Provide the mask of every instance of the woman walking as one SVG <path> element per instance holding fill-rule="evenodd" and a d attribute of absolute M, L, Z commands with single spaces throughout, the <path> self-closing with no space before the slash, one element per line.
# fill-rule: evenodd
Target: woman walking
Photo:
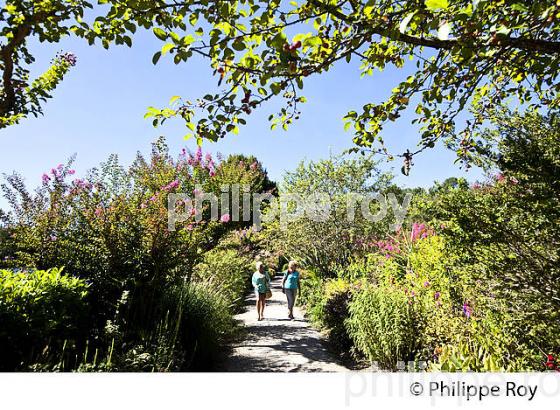
<path fill-rule="evenodd" d="M 284 274 L 282 283 L 282 287 L 283 291 L 286 295 L 288 304 L 288 315 L 289 319 L 294 319 L 293 313 L 293 309 L 297 295 L 299 289 L 300 292 L 300 274 L 297 268 L 297 262 L 291 260 L 288 265 L 288 270 Z"/>
<path fill-rule="evenodd" d="M 258 321 L 264 320 L 264 310 L 266 302 L 267 293 L 270 292 L 270 276 L 265 272 L 265 268 L 263 262 L 256 262 L 256 270 L 252 277 L 252 284 L 255 290 L 256 299 L 256 305 L 258 317 Z"/>

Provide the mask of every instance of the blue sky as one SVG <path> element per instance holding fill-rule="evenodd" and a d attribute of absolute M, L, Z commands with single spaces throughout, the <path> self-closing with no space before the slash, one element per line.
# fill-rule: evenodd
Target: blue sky
<path fill-rule="evenodd" d="M 191 100 L 216 90 L 217 82 L 204 60 L 194 60 L 177 66 L 168 58 L 162 58 L 156 67 L 151 64 L 151 57 L 163 44 L 150 33 L 144 32 L 136 35 L 132 49 L 122 45 L 106 50 L 100 47 L 89 47 L 85 41 L 69 38 L 58 44 L 30 44 L 37 60 L 32 72 L 42 72 L 59 50 L 70 51 L 77 55 L 78 63 L 54 92 L 54 97 L 45 104 L 43 117 L 26 119 L 21 124 L 0 131 L 0 173 L 21 172 L 30 188 L 39 185 L 42 173 L 77 153 L 76 167 L 79 176 L 114 153 L 118 154 L 123 164 L 130 164 L 138 151 L 148 152 L 152 141 L 160 135 L 165 135 L 172 150 L 178 153 L 183 146 L 195 148 L 195 142 L 182 140 L 187 131 L 178 119 L 156 129 L 143 116 L 148 106 L 164 107 L 175 94 Z M 324 75 L 308 78 L 304 92 L 309 102 L 302 105 L 302 117 L 287 132 L 280 130 L 271 131 L 267 118 L 279 105 L 275 103 L 256 110 L 237 136 L 229 135 L 218 143 L 205 142 L 203 149 L 225 154 L 236 153 L 253 154 L 262 161 L 272 179 L 279 180 L 285 170 L 293 169 L 300 160 L 326 158 L 330 152 L 337 153 L 352 146 L 352 134 L 343 130 L 342 116 L 350 109 L 359 109 L 365 102 L 380 102 L 389 95 L 391 89 L 406 76 L 406 70 L 389 69 L 369 77 L 360 78 L 357 61 L 347 64 L 342 64 Z M 396 182 L 404 186 L 427 186 L 451 176 L 464 176 L 470 180 L 481 179 L 480 170 L 466 172 L 454 164 L 455 154 L 440 146 L 415 159 L 411 175 L 407 177 L 400 175 L 400 163 L 384 164 L 385 169 L 395 168 Z M 418 138 L 417 128 L 409 124 L 412 117 L 409 113 L 385 131 L 384 137 L 388 145 L 396 153 L 415 148 Z M 0 198 L 0 208 L 7 204 Z"/>

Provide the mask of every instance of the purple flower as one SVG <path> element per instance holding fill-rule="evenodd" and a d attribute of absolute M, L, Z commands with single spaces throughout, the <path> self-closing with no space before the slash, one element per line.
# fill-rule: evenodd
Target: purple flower
<path fill-rule="evenodd" d="M 468 318 L 470 318 L 472 313 L 472 309 L 469 305 L 468 302 L 465 302 L 463 305 L 463 311 L 464 315 Z"/>
<path fill-rule="evenodd" d="M 75 65 L 77 61 L 77 57 L 72 53 L 69 52 L 65 53 L 60 53 L 56 56 L 59 60 L 68 64 L 71 66 L 75 66 Z"/>
<path fill-rule="evenodd" d="M 162 190 L 170 190 L 175 188 L 179 186 L 179 182 L 178 180 L 174 180 L 167 185 L 163 187 L 162 186 Z"/>
<path fill-rule="evenodd" d="M 51 179 L 45 172 L 42 176 L 42 180 L 43 184 L 47 184 Z"/>
<path fill-rule="evenodd" d="M 430 282 L 429 281 L 425 281 L 423 285 L 426 289 L 427 288 L 430 286 Z"/>
<path fill-rule="evenodd" d="M 195 155 L 195 159 L 196 163 L 200 163 L 202 159 L 203 154 L 202 153 L 202 148 L 200 147 L 198 147 Z"/>
<path fill-rule="evenodd" d="M 442 294 L 438 291 L 434 293 L 434 300 L 438 300 L 440 297 L 441 295 Z"/>

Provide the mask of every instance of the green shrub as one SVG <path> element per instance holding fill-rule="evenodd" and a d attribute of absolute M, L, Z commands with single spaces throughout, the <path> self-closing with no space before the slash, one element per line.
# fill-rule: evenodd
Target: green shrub
<path fill-rule="evenodd" d="M 27 272 L 16 272 L 8 270 L 0 270 L 0 369 L 5 370 L 21 369 L 34 362 L 40 356 L 49 356 L 49 361 L 53 353 L 58 359 L 63 347 L 68 348 L 84 338 L 87 333 L 88 326 L 86 297 L 88 286 L 83 280 L 62 273 L 62 269 L 53 269 L 45 271 L 39 270 Z"/>
<path fill-rule="evenodd" d="M 207 371 L 212 370 L 224 347 L 236 329 L 231 308 L 223 293 L 210 282 L 192 283 L 172 286 L 162 293 L 157 305 L 157 310 L 151 313 L 153 320 L 145 325 L 136 338 L 127 337 L 128 343 L 121 343 L 120 324 L 108 323 L 109 330 L 113 337 L 102 351 L 92 352 L 79 363 L 78 371 L 147 371 L 151 372 L 174 371 Z"/>
<path fill-rule="evenodd" d="M 194 281 L 204 281 L 210 283 L 226 301 L 233 306 L 237 307 L 241 306 L 245 295 L 251 283 L 251 273 L 255 270 L 252 265 L 253 261 L 246 256 L 232 249 L 223 249 L 217 248 L 208 252 L 204 255 L 203 262 L 197 265 L 194 270 L 193 277 Z"/>
<path fill-rule="evenodd" d="M 350 316 L 346 321 L 348 332 L 358 350 L 364 354 L 370 361 L 377 362 L 380 367 L 388 369 L 395 369 L 398 361 L 406 361 L 414 359 L 418 343 L 414 308 L 405 294 L 398 290 L 390 287 L 385 288 L 375 287 L 370 285 L 355 293 L 349 306 Z"/>
<path fill-rule="evenodd" d="M 322 308 L 323 318 L 323 326 L 328 329 L 328 337 L 330 345 L 338 351 L 346 355 L 349 353 L 352 347 L 352 341 L 345 326 L 345 322 L 350 316 L 349 307 L 352 296 L 352 288 L 349 282 L 339 279 L 328 280 L 325 285 L 325 296 Z"/>

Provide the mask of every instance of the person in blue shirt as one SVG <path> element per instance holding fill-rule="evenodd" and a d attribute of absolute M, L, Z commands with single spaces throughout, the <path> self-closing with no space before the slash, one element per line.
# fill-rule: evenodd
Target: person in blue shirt
<path fill-rule="evenodd" d="M 288 265 L 288 270 L 284 274 L 282 284 L 282 289 L 285 294 L 287 298 L 288 308 L 288 315 L 289 319 L 294 319 L 293 313 L 293 309 L 297 295 L 299 290 L 301 293 L 300 286 L 300 274 L 297 268 L 298 266 L 296 261 L 290 261 Z"/>
<path fill-rule="evenodd" d="M 252 277 L 252 284 L 255 290 L 256 301 L 256 305 L 258 317 L 258 321 L 264 320 L 264 310 L 266 302 L 266 296 L 270 289 L 270 276 L 265 271 L 265 265 L 261 262 L 256 262 L 256 271 Z"/>

